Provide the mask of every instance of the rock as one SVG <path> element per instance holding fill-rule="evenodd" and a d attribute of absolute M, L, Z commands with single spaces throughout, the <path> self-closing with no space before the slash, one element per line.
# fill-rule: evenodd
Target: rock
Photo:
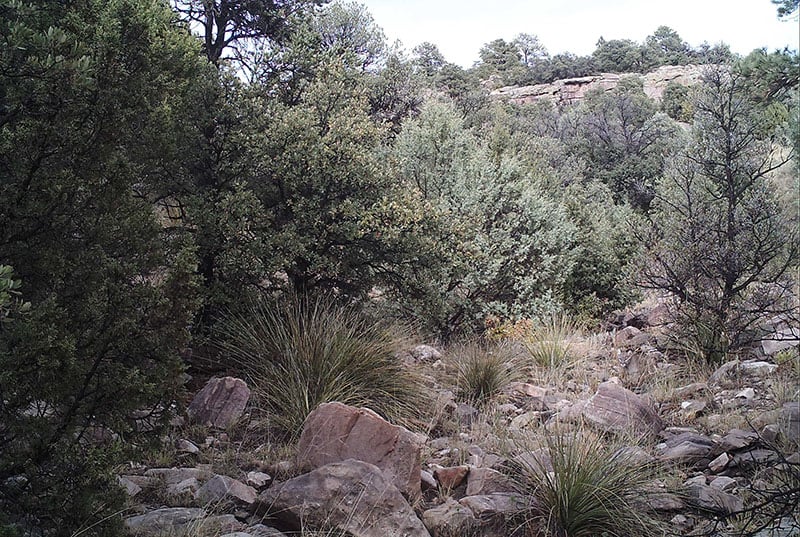
<path fill-rule="evenodd" d="M 432 473 L 422 469 L 421 474 L 421 487 L 422 491 L 433 490 L 438 489 L 438 484 L 435 479 Z"/>
<path fill-rule="evenodd" d="M 349 532 L 353 537 L 384 537 L 398 535 L 413 537 L 430 537 L 428 532 L 400 492 L 378 467 L 366 462 L 350 459 L 324 465 L 308 473 L 274 485 L 260 494 L 254 506 L 256 516 L 274 516 L 299 531 L 301 524 L 306 528 L 333 529 Z"/>
<path fill-rule="evenodd" d="M 752 360 L 748 360 L 743 362 L 739 365 L 739 369 L 747 374 L 761 377 L 769 375 L 773 373 L 778 369 L 778 365 L 763 361 Z"/>
<path fill-rule="evenodd" d="M 258 490 L 262 489 L 266 487 L 271 483 L 273 478 L 268 473 L 253 471 L 251 471 L 246 474 L 246 484 Z"/>
<path fill-rule="evenodd" d="M 286 535 L 278 530 L 274 528 L 267 526 L 263 524 L 257 524 L 247 527 L 245 531 L 253 537 L 286 537 Z"/>
<path fill-rule="evenodd" d="M 465 427 L 471 427 L 474 422 L 476 422 L 479 416 L 479 412 L 477 408 L 465 403 L 458 403 L 455 408 L 454 415 L 458 422 L 460 424 Z"/>
<path fill-rule="evenodd" d="M 587 94 L 592 91 L 608 91 L 616 87 L 623 77 L 638 76 L 642 79 L 645 94 L 659 102 L 668 83 L 673 82 L 687 86 L 697 84 L 703 72 L 703 66 L 687 65 L 685 66 L 662 66 L 644 75 L 632 73 L 603 73 L 596 75 L 558 80 L 551 83 L 519 87 L 513 86 L 495 89 L 489 94 L 494 98 L 507 100 L 516 104 L 522 104 L 545 100 L 557 104 L 574 104 L 583 101 Z"/>
<path fill-rule="evenodd" d="M 704 382 L 698 382 L 677 388 L 672 392 L 677 398 L 681 399 L 685 399 L 690 397 L 700 392 L 708 390 L 708 384 Z"/>
<path fill-rule="evenodd" d="M 514 417 L 509 424 L 509 429 L 518 431 L 537 427 L 542 421 L 543 413 L 538 411 L 528 411 L 530 412 L 525 412 Z"/>
<path fill-rule="evenodd" d="M 669 522 L 682 534 L 686 533 L 694 527 L 694 522 L 690 519 L 683 515 L 679 514 L 673 517 Z"/>
<path fill-rule="evenodd" d="M 711 487 L 721 491 L 726 492 L 730 491 L 736 488 L 737 484 L 736 480 L 730 477 L 726 476 L 716 476 L 710 483 Z"/>
<path fill-rule="evenodd" d="M 729 514 L 743 510 L 743 502 L 741 498 L 721 491 L 706 485 L 693 484 L 686 488 L 687 493 L 694 504 L 701 508 L 706 509 L 721 514 Z"/>
<path fill-rule="evenodd" d="M 764 426 L 760 434 L 761 438 L 768 443 L 774 443 L 777 439 L 780 433 L 780 427 L 776 424 L 769 424 Z"/>
<path fill-rule="evenodd" d="M 749 431 L 738 429 L 733 429 L 719 441 L 719 448 L 723 451 L 734 451 L 743 449 L 753 445 L 758 441 L 758 435 L 753 431 Z"/>
<path fill-rule="evenodd" d="M 418 362 L 434 362 L 437 360 L 442 358 L 442 354 L 432 346 L 422 344 L 414 347 L 410 352 L 414 359 Z"/>
<path fill-rule="evenodd" d="M 650 335 L 633 326 L 627 326 L 615 334 L 614 341 L 614 346 L 618 348 L 623 348 L 627 349 L 632 348 L 637 348 L 649 343 L 653 340 Z"/>
<path fill-rule="evenodd" d="M 718 385 L 729 377 L 733 373 L 737 370 L 740 364 L 739 360 L 733 360 L 723 364 L 715 370 L 709 378 L 708 383 L 710 385 Z"/>
<path fill-rule="evenodd" d="M 773 356 L 778 353 L 800 345 L 800 328 L 789 326 L 784 323 L 779 322 L 777 326 L 773 322 L 770 326 L 764 327 L 770 332 L 761 341 L 761 350 L 765 356 Z"/>
<path fill-rule="evenodd" d="M 233 503 L 247 505 L 251 505 L 256 499 L 256 490 L 252 487 L 232 478 L 222 475 L 215 475 L 210 479 L 199 489 L 195 495 L 196 499 L 203 504 L 208 504 Z"/>
<path fill-rule="evenodd" d="M 741 468 L 762 467 L 779 462 L 780 458 L 776 452 L 766 449 L 756 449 L 748 451 L 734 454 L 729 464 L 731 467 Z"/>
<path fill-rule="evenodd" d="M 317 468 L 330 463 L 354 459 L 378 466 L 389 481 L 408 498 L 415 499 L 420 496 L 421 447 L 424 442 L 416 435 L 402 427 L 391 424 L 369 409 L 359 409 L 336 402 L 321 405 L 307 417 L 299 440 L 297 461 L 300 468 Z"/>
<path fill-rule="evenodd" d="M 192 442 L 185 439 L 180 439 L 176 444 L 176 448 L 179 452 L 191 454 L 196 454 L 200 453 L 200 448 Z"/>
<path fill-rule="evenodd" d="M 195 496 L 201 486 L 199 481 L 195 477 L 190 477 L 180 482 L 167 485 L 164 493 L 166 504 L 172 507 L 182 507 L 194 504 Z"/>
<path fill-rule="evenodd" d="M 708 465 L 708 469 L 713 473 L 719 473 L 725 469 L 727 465 L 730 460 L 728 454 L 724 452 L 711 461 Z"/>
<path fill-rule="evenodd" d="M 655 492 L 657 493 L 648 494 L 645 498 L 648 505 L 653 509 L 657 511 L 667 512 L 668 511 L 677 511 L 685 508 L 685 503 L 678 495 L 665 492 Z"/>
<path fill-rule="evenodd" d="M 161 537 L 167 535 L 171 537 L 210 537 L 242 530 L 244 525 L 240 523 L 231 515 L 226 515 L 206 517 L 206 512 L 201 508 L 163 508 L 140 515 L 127 518 L 123 521 L 127 529 L 132 535 L 139 537 Z"/>
<path fill-rule="evenodd" d="M 188 418 L 193 422 L 208 426 L 226 429 L 235 424 L 243 414 L 250 396 L 250 390 L 242 379 L 231 377 L 211 378 L 202 389 L 195 396 L 187 409 Z"/>
<path fill-rule="evenodd" d="M 433 474 L 440 488 L 446 490 L 452 490 L 460 486 L 465 482 L 470 471 L 470 467 L 462 465 L 460 466 L 441 468 L 434 470 Z"/>
<path fill-rule="evenodd" d="M 633 431 L 640 434 L 656 434 L 663 429 L 663 422 L 648 401 L 612 381 L 601 383 L 596 393 L 587 402 L 582 411 L 585 419 L 590 423 L 608 432 Z"/>
<path fill-rule="evenodd" d="M 465 535 L 469 535 L 478 524 L 471 510 L 448 497 L 442 505 L 423 511 L 422 518 L 425 526 L 430 532 L 433 537 L 448 537 Z"/>
<path fill-rule="evenodd" d="M 208 468 L 198 467 L 187 467 L 185 468 L 155 468 L 149 469 L 144 473 L 145 477 L 149 477 L 157 479 L 167 485 L 179 483 L 187 479 L 192 478 L 199 480 L 205 480 L 209 478 L 211 474 Z"/>
<path fill-rule="evenodd" d="M 613 459 L 618 459 L 632 465 L 639 465 L 643 466 L 652 463 L 655 459 L 645 450 L 638 446 L 622 446 L 613 454 Z"/>
<path fill-rule="evenodd" d="M 750 400 L 754 398 L 756 394 L 754 389 L 750 387 L 748 387 L 736 393 L 735 397 L 738 398 L 742 398 L 748 400 Z"/>
<path fill-rule="evenodd" d="M 752 537 L 797 537 L 800 533 L 800 521 L 792 517 L 788 516 L 782 518 L 768 528 L 761 530 Z"/>
<path fill-rule="evenodd" d="M 117 482 L 125 491 L 128 497 L 134 497 L 142 491 L 142 487 L 132 480 L 125 476 L 117 476 Z"/>
<path fill-rule="evenodd" d="M 687 418 L 692 419 L 701 414 L 705 409 L 707 405 L 704 401 L 692 400 L 690 401 L 685 401 L 681 403 L 681 409 L 683 413 Z"/>
<path fill-rule="evenodd" d="M 467 478 L 466 496 L 487 495 L 493 493 L 511 493 L 516 490 L 509 478 L 504 474 L 490 468 L 471 468 Z"/>
<path fill-rule="evenodd" d="M 524 499 L 517 494 L 496 493 L 485 495 L 468 496 L 459 500 L 460 504 L 470 509 L 476 519 L 489 521 L 507 519 L 512 517 L 523 509 L 530 506 Z"/>
<path fill-rule="evenodd" d="M 669 439 L 665 444 L 661 444 L 656 448 L 659 453 L 659 458 L 664 461 L 691 463 L 696 462 L 708 456 L 714 447 L 714 442 L 706 436 L 690 432 L 686 432 Z"/>

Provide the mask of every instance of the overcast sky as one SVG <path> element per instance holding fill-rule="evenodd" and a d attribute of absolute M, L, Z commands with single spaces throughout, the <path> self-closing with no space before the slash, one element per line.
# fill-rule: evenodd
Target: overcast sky
<path fill-rule="evenodd" d="M 498 38 L 511 40 L 519 33 L 536 34 L 552 56 L 563 51 L 587 56 L 594 50 L 598 38 L 613 39 L 630 39 L 640 43 L 662 25 L 671 27 L 694 48 L 704 42 L 711 44 L 726 42 L 734 53 L 747 54 L 755 48 L 781 49 L 787 46 L 797 51 L 800 40 L 800 24 L 798 20 L 778 21 L 774 4 L 767 0 L 498 0 L 493 2 L 472 0 L 357 0 L 367 7 L 378 25 L 383 28 L 390 43 L 399 39 L 408 51 L 421 42 L 429 41 L 437 45 L 447 60 L 469 68 L 479 57 L 478 52 L 482 45 Z"/>

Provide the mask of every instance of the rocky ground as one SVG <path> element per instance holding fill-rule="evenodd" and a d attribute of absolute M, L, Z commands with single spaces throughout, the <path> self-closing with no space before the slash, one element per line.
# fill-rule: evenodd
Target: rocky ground
<path fill-rule="evenodd" d="M 358 537 L 484 535 L 514 535 L 515 517 L 528 501 L 508 473 L 509 460 L 541 452 L 543 438 L 555 431 L 575 430 L 618 448 L 624 457 L 641 459 L 660 469 L 644 502 L 674 535 L 731 535 L 748 520 L 748 509 L 766 499 L 767 507 L 779 505 L 772 491 L 793 490 L 795 513 L 785 513 L 758 536 L 800 535 L 797 509 L 800 423 L 800 371 L 796 330 L 777 321 L 769 328 L 775 335 L 748 355 L 713 368 L 664 350 L 661 309 L 657 307 L 619 314 L 602 333 L 570 336 L 567 343 L 575 359 L 555 369 L 529 368 L 524 379 L 510 383 L 488 403 L 479 405 L 460 400 L 449 378 L 448 353 L 420 344 L 403 356 L 410 366 L 425 372 L 430 397 L 417 423 L 391 424 L 373 412 L 336 403 L 322 405 L 308 417 L 298 441 L 285 445 L 268 437 L 244 381 L 230 377 L 212 379 L 196 396 L 167 440 L 161 458 L 121 469 L 119 479 L 129 494 L 131 509 L 125 522 L 132 535 L 257 537 L 289 535 L 350 535 Z M 725 517 L 731 513 L 742 513 L 732 520 Z"/>

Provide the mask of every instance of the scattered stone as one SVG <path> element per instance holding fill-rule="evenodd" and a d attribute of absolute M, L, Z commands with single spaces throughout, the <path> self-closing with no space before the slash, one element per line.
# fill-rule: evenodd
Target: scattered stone
<path fill-rule="evenodd" d="M 770 443 L 774 443 L 777 439 L 780 433 L 780 427 L 776 424 L 769 424 L 764 426 L 761 432 L 761 437 L 765 442 Z"/>
<path fill-rule="evenodd" d="M 670 522 L 679 532 L 684 533 L 690 531 L 694 526 L 694 522 L 690 519 L 683 515 L 679 514 L 673 517 Z"/>
<path fill-rule="evenodd" d="M 302 468 L 317 468 L 330 463 L 353 459 L 376 465 L 383 471 L 389 481 L 409 498 L 417 498 L 421 491 L 420 479 L 422 439 L 405 428 L 391 424 L 369 409 L 359 409 L 336 402 L 321 405 L 307 417 L 298 445 L 298 465 Z"/>
<path fill-rule="evenodd" d="M 267 526 L 263 524 L 256 524 L 248 527 L 245 531 L 253 537 L 286 537 L 285 534 L 274 528 Z"/>
<path fill-rule="evenodd" d="M 670 439 L 664 444 L 660 444 L 656 447 L 660 458 L 665 461 L 680 462 L 697 462 L 710 454 L 714 446 L 714 441 L 704 435 L 688 432 L 676 436 Z"/>
<path fill-rule="evenodd" d="M 202 389 L 197 393 L 187 409 L 187 413 L 191 421 L 208 426 L 226 429 L 235 424 L 243 414 L 250 396 L 250 390 L 243 380 L 233 377 L 211 378 Z"/>
<path fill-rule="evenodd" d="M 797 537 L 800 533 L 800 521 L 792 517 L 784 517 L 768 528 L 764 529 L 753 536 L 755 537 Z"/>
<path fill-rule="evenodd" d="M 191 478 L 199 480 L 204 480 L 209 478 L 211 474 L 208 468 L 202 467 L 188 467 L 186 468 L 155 468 L 147 470 L 144 474 L 147 477 L 155 478 L 167 485 L 176 484 Z"/>
<path fill-rule="evenodd" d="M 507 475 L 490 468 L 471 468 L 467 478 L 466 496 L 470 496 L 485 495 L 493 493 L 509 493 L 514 492 L 514 487 Z"/>
<path fill-rule="evenodd" d="M 623 387 L 616 382 L 610 380 L 600 384 L 597 391 L 587 402 L 583 409 L 583 416 L 588 422 L 609 432 L 632 431 L 642 434 L 656 434 L 663 429 L 663 424 L 660 418 L 648 401 Z"/>
<path fill-rule="evenodd" d="M 725 469 L 727 465 L 730 460 L 728 454 L 724 452 L 711 461 L 708 465 L 708 469 L 713 473 L 719 473 Z"/>
<path fill-rule="evenodd" d="M 479 416 L 479 410 L 471 405 L 464 403 L 458 403 L 454 411 L 454 416 L 460 425 L 467 427 L 471 427 L 477 420 Z"/>
<path fill-rule="evenodd" d="M 761 344 L 762 353 L 766 356 L 773 356 L 780 352 L 800 345 L 800 328 L 787 326 L 782 328 L 774 328 L 772 332 L 768 338 L 762 339 Z"/>
<path fill-rule="evenodd" d="M 728 492 L 734 490 L 737 485 L 737 481 L 733 478 L 726 476 L 716 476 L 711 480 L 710 485 L 711 487 L 724 492 Z"/>
<path fill-rule="evenodd" d="M 422 491 L 433 490 L 437 489 L 438 485 L 432 473 L 422 469 L 421 474 L 421 487 Z"/>
<path fill-rule="evenodd" d="M 117 476 L 117 480 L 119 485 L 125 490 L 126 494 L 130 497 L 134 497 L 142 491 L 142 487 L 133 480 L 126 476 Z"/>
<path fill-rule="evenodd" d="M 769 375 L 773 373 L 778 369 L 778 365 L 763 361 L 752 360 L 748 360 L 743 362 L 739 365 L 739 369 L 748 374 L 761 377 Z"/>
<path fill-rule="evenodd" d="M 422 344 L 414 347 L 410 352 L 414 359 L 418 362 L 429 362 L 431 363 L 442 358 L 442 353 L 432 346 Z"/>
<path fill-rule="evenodd" d="M 758 440 L 758 435 L 753 431 L 749 431 L 738 429 L 733 429 L 719 441 L 719 448 L 724 451 L 737 451 L 754 445 Z"/>
<path fill-rule="evenodd" d="M 684 414 L 687 418 L 692 419 L 696 417 L 702 413 L 705 409 L 707 405 L 704 401 L 694 400 L 689 401 L 685 401 L 681 403 L 681 409 Z"/>
<path fill-rule="evenodd" d="M 543 412 L 535 411 L 530 411 L 518 415 L 512 419 L 509 424 L 509 428 L 516 431 L 532 428 L 537 426 L 542 422 Z"/>
<path fill-rule="evenodd" d="M 262 472 L 255 471 L 251 471 L 246 474 L 246 484 L 258 490 L 262 489 L 266 487 L 271 483 L 273 478 L 269 474 Z"/>
<path fill-rule="evenodd" d="M 463 466 L 459 466 L 434 469 L 433 475 L 440 488 L 446 490 L 452 490 L 460 486 L 465 482 L 470 471 L 470 467 L 461 465 Z"/>
<path fill-rule="evenodd" d="M 705 486 L 707 483 L 707 479 L 705 475 L 701 474 L 688 479 L 684 482 L 684 486 L 699 485 Z"/>
<path fill-rule="evenodd" d="M 348 532 L 354 537 L 384 537 L 396 535 L 411 537 L 430 537 L 428 532 L 400 492 L 378 467 L 366 462 L 350 459 L 324 465 L 308 473 L 274 485 L 260 494 L 254 506 L 255 516 L 275 516 L 296 530 L 302 525 L 307 528 L 334 529 Z"/>
<path fill-rule="evenodd" d="M 190 477 L 178 483 L 168 484 L 164 492 L 166 504 L 172 507 L 181 507 L 194 504 L 195 496 L 201 486 L 199 481 L 195 477 Z"/>
<path fill-rule="evenodd" d="M 176 443 L 176 448 L 179 452 L 193 454 L 199 454 L 201 451 L 199 447 L 192 442 L 185 439 L 181 439 Z"/>
<path fill-rule="evenodd" d="M 646 495 L 646 502 L 654 510 L 663 512 L 676 511 L 685 508 L 685 503 L 678 495 L 664 492 L 658 492 Z"/>
<path fill-rule="evenodd" d="M 433 537 L 449 537 L 459 535 L 469 535 L 472 530 L 477 526 L 477 522 L 471 510 L 452 499 L 448 497 L 443 504 L 434 508 L 426 510 L 422 515 L 422 519 L 426 528 L 430 531 Z"/>
<path fill-rule="evenodd" d="M 724 380 L 725 380 L 737 370 L 740 364 L 739 360 L 733 360 L 723 364 L 715 370 L 709 378 L 708 383 L 710 385 L 719 385 Z"/>
<path fill-rule="evenodd" d="M 738 398 L 743 398 L 747 400 L 751 400 L 755 397 L 756 393 L 754 389 L 750 387 L 748 387 L 736 393 L 735 397 Z"/>
<path fill-rule="evenodd" d="M 500 520 L 508 518 L 518 513 L 523 508 L 528 506 L 518 494 L 496 493 L 486 495 L 468 496 L 459 500 L 460 504 L 470 509 L 475 517 L 480 520 Z"/>
<path fill-rule="evenodd" d="M 687 494 L 698 507 L 722 514 L 730 514 L 742 510 L 743 506 L 742 499 L 734 495 L 726 493 L 706 485 L 693 484 L 686 488 Z"/>
<path fill-rule="evenodd" d="M 673 393 L 676 397 L 680 399 L 686 399 L 696 394 L 708 390 L 708 384 L 704 382 L 699 382 L 676 388 Z"/>
<path fill-rule="evenodd" d="M 222 475 L 215 475 L 199 489 L 195 495 L 196 499 L 204 504 L 217 504 L 230 502 L 239 504 L 250 505 L 256 500 L 256 490 L 252 487 L 232 478 Z"/>
<path fill-rule="evenodd" d="M 245 526 L 237 521 L 233 515 L 225 515 L 206 517 L 206 512 L 199 508 L 178 508 L 163 508 L 140 515 L 126 518 L 124 522 L 126 527 L 131 534 L 138 537 L 161 537 L 165 535 L 172 537 L 210 537 L 242 530 Z"/>
<path fill-rule="evenodd" d="M 755 449 L 748 451 L 734 454 L 731 461 L 729 463 L 730 466 L 740 468 L 761 467 L 779 462 L 780 458 L 776 452 L 766 449 Z"/>

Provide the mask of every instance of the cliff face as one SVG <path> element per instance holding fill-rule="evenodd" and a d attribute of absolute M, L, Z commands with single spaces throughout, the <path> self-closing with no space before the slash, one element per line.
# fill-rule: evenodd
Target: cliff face
<path fill-rule="evenodd" d="M 643 81 L 645 94 L 659 102 L 668 83 L 673 82 L 688 86 L 698 83 L 705 67 L 701 65 L 687 65 L 685 66 L 664 66 L 644 75 L 633 73 L 602 73 L 598 75 L 559 80 L 552 83 L 518 87 L 514 86 L 500 88 L 491 92 L 491 96 L 496 98 L 505 99 L 517 104 L 521 104 L 533 102 L 540 100 L 548 100 L 558 105 L 579 103 L 584 99 L 587 93 L 598 88 L 604 91 L 612 90 L 622 78 L 630 76 L 640 77 Z"/>

